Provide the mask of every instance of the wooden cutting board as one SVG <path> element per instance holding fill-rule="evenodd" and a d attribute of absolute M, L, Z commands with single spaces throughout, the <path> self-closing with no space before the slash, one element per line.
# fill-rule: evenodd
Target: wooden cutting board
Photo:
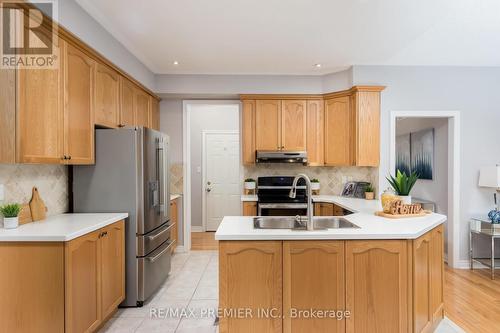
<path fill-rule="evenodd" d="M 43 220 L 47 217 L 46 216 L 47 209 L 38 191 L 37 187 L 33 187 L 32 193 L 32 197 L 29 203 L 29 206 L 31 211 L 31 215 L 32 221 L 36 221 Z"/>
<path fill-rule="evenodd" d="M 426 210 L 422 210 L 422 212 L 418 214 L 401 214 L 393 215 L 395 214 L 386 213 L 382 211 L 379 211 L 375 212 L 376 217 L 377 216 L 394 219 L 405 218 L 418 217 L 422 217 L 432 213 L 431 211 Z"/>
<path fill-rule="evenodd" d="M 29 204 L 23 204 L 20 212 L 18 217 L 20 225 L 32 222 L 31 211 Z"/>

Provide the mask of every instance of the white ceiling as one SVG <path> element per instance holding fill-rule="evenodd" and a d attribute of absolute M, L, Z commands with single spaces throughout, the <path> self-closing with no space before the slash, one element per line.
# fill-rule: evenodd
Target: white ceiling
<path fill-rule="evenodd" d="M 500 1 L 496 0 L 175 0 L 75 0 L 156 74 L 304 74 L 318 75 L 337 71 L 353 65 L 445 65 L 468 66 L 500 66 Z M 322 63 L 322 68 L 314 68 L 314 63 Z M 173 61 L 180 61 L 178 66 L 173 65 Z"/>

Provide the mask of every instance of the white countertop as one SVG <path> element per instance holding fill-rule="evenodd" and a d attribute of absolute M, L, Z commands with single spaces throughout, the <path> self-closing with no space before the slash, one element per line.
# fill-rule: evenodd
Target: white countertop
<path fill-rule="evenodd" d="M 47 217 L 45 220 L 24 224 L 15 229 L 8 229 L 0 228 L 0 241 L 5 242 L 20 241 L 31 242 L 42 241 L 40 242 L 59 241 L 69 241 L 78 237 L 99 229 L 128 217 L 128 213 L 80 213 L 76 214 L 62 214 Z"/>
<path fill-rule="evenodd" d="M 244 202 L 254 202 L 258 201 L 258 199 L 257 195 L 241 195 L 241 201 Z"/>
<path fill-rule="evenodd" d="M 280 229 L 253 229 L 253 217 L 239 216 L 225 216 L 215 235 L 215 239 L 220 240 L 300 240 L 323 239 L 415 239 L 446 221 L 446 216 L 433 213 L 424 217 L 391 219 L 375 216 L 373 212 L 381 210 L 381 203 L 377 200 L 369 200 L 349 198 L 334 196 L 314 196 L 312 201 L 334 203 L 355 213 L 343 217 L 361 228 L 354 228 L 319 230 L 315 231 Z"/>
<path fill-rule="evenodd" d="M 181 195 L 179 194 L 171 194 L 170 197 L 171 202 L 173 200 L 175 200 L 181 197 Z"/>

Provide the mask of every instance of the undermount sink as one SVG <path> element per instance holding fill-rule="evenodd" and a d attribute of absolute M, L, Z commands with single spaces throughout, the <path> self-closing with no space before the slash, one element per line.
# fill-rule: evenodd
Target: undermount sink
<path fill-rule="evenodd" d="M 266 216 L 262 217 L 255 217 L 253 220 L 255 229 L 283 229 L 306 230 L 306 218 L 297 216 Z M 313 218 L 313 226 L 314 230 L 336 229 L 345 228 L 360 228 L 342 217 L 324 216 L 318 216 Z"/>

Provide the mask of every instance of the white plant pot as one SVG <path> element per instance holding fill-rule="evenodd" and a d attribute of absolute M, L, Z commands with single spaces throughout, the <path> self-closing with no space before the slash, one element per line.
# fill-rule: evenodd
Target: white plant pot
<path fill-rule="evenodd" d="M 244 182 L 244 188 L 247 190 L 254 190 L 256 187 L 256 183 L 254 182 Z"/>
<path fill-rule="evenodd" d="M 18 217 L 5 218 L 4 216 L 3 223 L 5 229 L 12 229 L 17 228 L 19 224 L 18 221 Z"/>
<path fill-rule="evenodd" d="M 410 204 L 412 203 L 412 199 L 411 195 L 405 196 L 401 196 L 401 195 L 398 197 L 402 200 L 403 204 Z"/>
<path fill-rule="evenodd" d="M 320 190 L 320 183 L 313 182 L 315 183 L 311 183 L 311 190 L 316 191 Z"/>

